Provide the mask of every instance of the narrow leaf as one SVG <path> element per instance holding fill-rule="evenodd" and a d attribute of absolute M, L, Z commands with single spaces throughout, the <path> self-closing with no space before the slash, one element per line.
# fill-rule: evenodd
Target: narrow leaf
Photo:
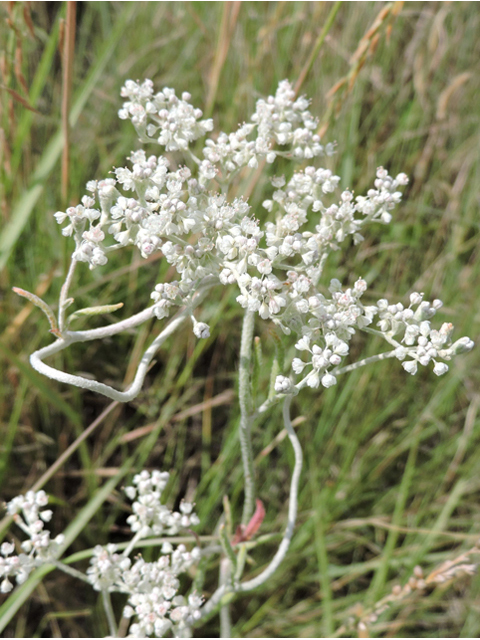
<path fill-rule="evenodd" d="M 86 316 L 92 316 L 102 314 L 111 313 L 123 307 L 124 303 L 118 303 L 118 304 L 89 307 L 78 310 L 68 317 L 67 322 L 67 327 L 73 321 L 81 317 Z"/>
<path fill-rule="evenodd" d="M 29 292 L 17 287 L 13 287 L 12 290 L 18 295 L 27 299 L 44 312 L 49 322 L 51 328 L 50 329 L 51 333 L 52 333 L 58 337 L 62 337 L 59 329 L 57 323 L 56 318 L 53 311 L 47 303 L 33 293 Z"/>

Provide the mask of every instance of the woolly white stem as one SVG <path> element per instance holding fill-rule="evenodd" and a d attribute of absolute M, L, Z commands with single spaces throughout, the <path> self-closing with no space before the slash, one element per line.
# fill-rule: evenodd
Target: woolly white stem
<path fill-rule="evenodd" d="M 352 371 L 366 365 L 371 364 L 375 362 L 380 361 L 391 358 L 396 357 L 396 350 L 392 350 L 394 351 L 386 352 L 369 357 L 346 366 L 334 369 L 330 372 L 335 376 Z"/>
<path fill-rule="evenodd" d="M 283 413 L 283 421 L 293 448 L 295 457 L 295 463 L 291 481 L 290 490 L 287 526 L 282 540 L 274 557 L 266 569 L 255 578 L 239 585 L 238 591 L 242 592 L 251 591 L 267 581 L 280 565 L 285 557 L 288 550 L 293 533 L 296 521 L 298 506 L 298 490 L 303 461 L 303 454 L 301 446 L 296 434 L 293 428 L 290 417 L 290 407 L 292 396 L 288 395 L 284 400 Z"/>
<path fill-rule="evenodd" d="M 195 300 L 176 315 L 145 351 L 140 361 L 133 381 L 128 390 L 121 392 L 106 384 L 93 380 L 61 371 L 44 363 L 45 358 L 61 351 L 76 342 L 83 342 L 106 337 L 134 327 L 151 318 L 154 314 L 154 308 L 150 307 L 130 318 L 98 329 L 72 332 L 64 332 L 64 337 L 49 345 L 33 353 L 30 357 L 30 362 L 33 368 L 42 374 L 57 381 L 103 394 L 113 400 L 124 402 L 130 401 L 137 396 L 141 389 L 150 364 L 156 352 L 166 339 L 190 316 L 192 308 L 200 303 L 211 285 L 206 284 L 195 296 Z"/>

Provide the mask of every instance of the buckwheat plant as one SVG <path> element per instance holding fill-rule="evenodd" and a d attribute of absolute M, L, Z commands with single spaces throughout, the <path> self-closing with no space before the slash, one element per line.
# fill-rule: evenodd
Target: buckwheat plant
<path fill-rule="evenodd" d="M 304 387 L 315 389 L 334 387 L 341 374 L 380 360 L 396 359 L 411 376 L 421 367 L 432 366 L 435 375 L 444 375 L 453 356 L 470 350 L 474 344 L 467 336 L 453 342 L 453 325 L 447 322 L 437 328 L 431 323 L 442 302 L 425 300 L 422 292 L 412 292 L 406 302 L 366 301 L 367 282 L 361 277 L 346 288 L 337 278 L 325 283 L 321 280 L 328 254 L 362 241 L 367 224 L 389 224 L 408 179 L 403 172 L 394 177 L 380 166 L 367 194 L 355 196 L 351 190 L 339 191 L 340 178 L 327 169 L 316 166 L 315 159 L 334 153 L 333 145 L 322 146 L 307 98 L 296 96 L 288 80 L 280 83 L 275 95 L 257 102 L 252 118 L 232 132 L 209 137 L 214 123 L 191 105 L 188 92 L 179 97 L 171 87 L 156 92 L 150 79 L 140 84 L 129 79 L 120 93 L 125 100 L 118 117 L 131 122 L 144 146 L 160 145 L 165 155 L 154 155 L 142 149 L 131 152 L 128 166 L 115 168 L 111 177 L 87 183 L 82 203 L 54 215 L 65 236 L 72 237 L 75 246 L 60 297 L 57 317 L 46 303 L 23 290 L 15 290 L 40 306 L 47 315 L 56 341 L 30 355 L 34 369 L 57 381 L 96 391 L 114 400 L 128 402 L 138 395 L 151 361 L 161 345 L 184 323 L 189 321 L 198 340 L 209 337 L 209 326 L 202 317 L 202 303 L 214 286 L 234 286 L 238 292 L 236 299 L 244 312 L 239 358 L 240 439 L 245 488 L 242 524 L 233 539 L 220 527 L 218 550 L 223 551 L 220 585 L 205 603 L 196 591 L 186 598 L 178 594 L 178 575 L 213 550 L 165 545 L 157 563 L 128 557 L 140 537 L 170 533 L 197 523 L 191 505 L 184 504 L 176 515 L 159 503 L 166 474 L 142 472 L 126 490 L 135 511 L 129 521 L 134 536 L 131 544 L 120 554 L 113 546 L 95 549 L 87 579 L 103 594 L 112 636 L 117 628 L 107 594 L 119 590 L 129 598 L 123 615 L 136 619 L 129 629 L 132 636 L 186 635 L 191 627 L 220 609 L 223 635 L 228 635 L 228 603 L 235 595 L 253 590 L 267 581 L 285 558 L 295 525 L 303 450 L 290 422 L 290 400 Z M 176 271 L 174 281 L 157 283 L 150 295 L 152 304 L 129 318 L 98 328 L 76 332 L 70 328 L 71 321 L 80 315 L 110 312 L 122 305 L 83 309 L 67 317 L 73 273 L 81 262 L 93 269 L 104 268 L 111 253 L 135 244 L 144 259 L 158 252 Z M 241 581 L 247 545 L 263 518 L 263 507 L 256 497 L 251 432 L 255 420 L 279 401 L 283 402 L 283 423 L 296 456 L 289 492 L 288 521 L 277 551 L 266 568 L 253 579 Z M 43 361 L 73 344 L 109 337 L 144 323 L 155 316 L 164 326 L 142 356 L 132 384 L 123 391 L 104 383 L 55 369 Z M 21 582 L 32 566 L 55 560 L 55 543 L 42 530 L 51 513 L 38 510 L 47 499 L 43 493 L 16 498 L 8 507 L 29 537 L 24 553 L 14 557 L 11 545 L 2 547 L 3 592 L 11 588 L 10 576 Z M 254 328 L 256 317 L 275 325 L 286 342 L 298 352 L 287 367 L 274 376 L 269 395 L 255 406 L 251 389 Z M 275 165 L 280 157 L 282 166 L 298 167 L 271 179 L 271 190 L 260 211 L 253 210 L 246 198 L 231 194 L 250 171 L 253 183 L 264 165 Z M 382 337 L 388 349 L 358 362 L 348 362 L 351 340 L 359 330 Z"/>

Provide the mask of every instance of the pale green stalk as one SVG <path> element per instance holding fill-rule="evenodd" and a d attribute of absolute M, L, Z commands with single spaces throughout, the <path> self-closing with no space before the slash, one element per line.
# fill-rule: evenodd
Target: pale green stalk
<path fill-rule="evenodd" d="M 220 613 L 220 638 L 231 638 L 231 622 L 230 607 L 229 603 L 226 603 L 221 606 Z M 220 562 L 219 577 L 219 585 L 227 589 L 230 587 L 231 583 L 232 566 L 231 561 L 228 557 L 224 557 Z"/>
<path fill-rule="evenodd" d="M 269 579 L 282 563 L 287 553 L 293 534 L 296 521 L 298 506 L 298 490 L 303 461 L 303 454 L 301 446 L 292 425 L 290 417 L 290 407 L 292 395 L 285 396 L 283 411 L 283 417 L 284 425 L 293 448 L 295 457 L 295 463 L 290 486 L 288 517 L 287 525 L 282 540 L 274 557 L 264 571 L 251 580 L 228 587 L 224 585 L 220 586 L 201 610 L 201 619 L 205 619 L 215 612 L 219 606 L 223 606 L 231 600 L 234 593 L 241 593 L 250 591 L 262 585 Z"/>
<path fill-rule="evenodd" d="M 68 293 L 73 277 L 77 261 L 72 257 L 66 279 L 61 289 L 59 304 L 59 312 L 58 319 L 59 329 L 61 333 L 65 328 L 65 313 L 68 306 L 67 299 L 68 301 Z"/>
<path fill-rule="evenodd" d="M 111 637 L 117 637 L 117 631 L 114 613 L 113 610 L 110 595 L 106 590 L 102 590 L 102 600 L 108 623 Z"/>
<path fill-rule="evenodd" d="M 245 495 L 242 522 L 246 526 L 253 514 L 255 498 L 255 484 L 251 438 L 252 412 L 252 400 L 250 374 L 253 343 L 254 324 L 255 316 L 254 312 L 247 310 L 244 315 L 240 351 L 239 376 L 239 403 L 241 414 L 239 434 L 244 472 Z"/>

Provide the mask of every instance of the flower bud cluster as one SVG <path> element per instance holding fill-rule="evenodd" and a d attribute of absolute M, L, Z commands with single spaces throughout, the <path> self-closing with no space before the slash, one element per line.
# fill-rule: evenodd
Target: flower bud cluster
<path fill-rule="evenodd" d="M 129 637 L 163 637 L 168 631 L 176 637 L 188 637 L 193 623 L 199 619 L 203 598 L 194 593 L 186 597 L 179 594 L 180 583 L 179 576 L 187 571 L 200 560 L 201 554 L 199 547 L 194 547 L 190 552 L 182 543 L 175 548 L 169 541 L 162 544 L 160 557 L 155 562 L 146 562 L 140 554 L 132 561 L 128 554 L 137 540 L 152 535 L 173 535 L 200 522 L 193 510 L 194 504 L 182 502 L 178 512 L 171 511 L 159 501 L 169 479 L 169 473 L 143 471 L 134 476 L 132 485 L 125 488 L 126 496 L 133 501 L 133 514 L 127 520 L 131 530 L 135 535 L 131 545 L 121 554 L 115 544 L 95 547 L 87 573 L 88 580 L 96 591 L 119 592 L 128 595 L 128 601 L 124 611 L 124 617 L 135 619 L 130 628 Z M 23 553 L 15 554 L 15 545 L 5 541 L 0 547 L 0 592 L 7 593 L 13 589 L 12 578 L 20 585 L 27 579 L 31 571 L 44 564 L 57 563 L 65 537 L 61 534 L 52 540 L 44 525 L 52 519 L 52 511 L 44 509 L 49 502 L 45 491 L 31 492 L 17 497 L 7 504 L 7 511 L 28 537 L 21 545 Z"/>
<path fill-rule="evenodd" d="M 331 298 L 313 290 L 307 281 L 302 285 L 306 295 L 294 297 L 296 312 L 302 315 L 301 338 L 295 345 L 296 349 L 306 353 L 308 359 L 294 358 L 292 362 L 292 368 L 296 375 L 302 374 L 304 370 L 308 372 L 302 382 L 315 389 L 321 384 L 327 388 L 336 384 L 337 380 L 331 370 L 339 366 L 344 358 L 349 352 L 349 343 L 357 328 L 363 328 L 372 323 L 374 308 L 361 304 L 360 299 L 367 287 L 366 282 L 362 279 L 357 280 L 353 287 L 343 291 L 339 280 L 333 279 L 330 284 L 329 290 Z"/>
<path fill-rule="evenodd" d="M 146 563 L 140 558 L 132 565 L 131 569 L 123 574 L 124 584 L 130 591 L 127 605 L 124 609 L 123 615 L 127 618 L 135 617 L 135 622 L 130 626 L 129 637 L 164 637 L 169 630 L 175 637 L 190 637 L 190 629 L 194 622 L 200 618 L 200 608 L 203 603 L 203 597 L 193 593 L 186 597 L 177 594 L 180 584 L 178 575 L 185 572 L 200 560 L 200 552 L 197 547 L 191 552 L 186 551 L 185 545 L 180 545 L 173 551 L 167 552 L 155 563 Z"/>
<path fill-rule="evenodd" d="M 199 616 L 199 612 L 203 599 L 193 593 L 187 598 L 177 594 L 180 586 L 179 576 L 200 560 L 200 550 L 196 546 L 190 553 L 183 544 L 174 549 L 168 542 L 162 545 L 162 555 L 155 562 L 146 562 L 140 554 L 133 562 L 129 557 L 117 552 L 117 545 L 111 544 L 106 547 L 97 546 L 94 551 L 87 574 L 90 581 L 95 590 L 100 591 L 119 592 L 128 595 L 128 603 L 124 609 L 124 617 L 135 618 L 135 622 L 131 625 L 129 637 L 163 637 L 169 629 L 177 637 L 187 630 Z"/>
<path fill-rule="evenodd" d="M 59 535 L 51 540 L 50 533 L 44 526 L 52 519 L 52 511 L 44 508 L 48 503 L 48 497 L 44 491 L 35 492 L 30 491 L 25 495 L 17 496 L 7 504 L 7 513 L 13 516 L 15 522 L 29 538 L 21 544 L 21 548 L 24 553 L 16 554 L 14 545 L 7 542 L 3 543 L 0 548 L 0 578 L 3 578 L 0 587 L 1 593 L 7 593 L 14 587 L 9 578 L 15 578 L 17 584 L 22 584 L 27 579 L 30 572 L 43 564 L 49 563 L 57 559 L 61 546 L 64 541 L 64 535 Z"/>

